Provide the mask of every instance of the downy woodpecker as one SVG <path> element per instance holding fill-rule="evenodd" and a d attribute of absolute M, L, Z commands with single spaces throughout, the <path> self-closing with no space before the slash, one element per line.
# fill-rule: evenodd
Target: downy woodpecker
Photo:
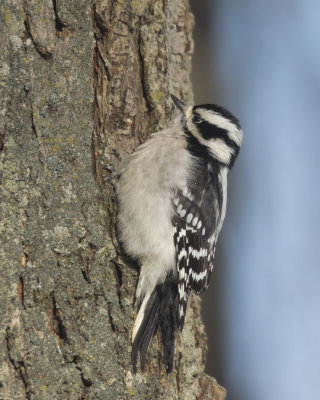
<path fill-rule="evenodd" d="M 227 110 L 217 105 L 207 104 L 194 106 L 185 104 L 175 96 L 171 96 L 181 115 L 168 129 L 155 133 L 130 156 L 120 167 L 117 188 L 118 211 L 117 218 L 117 234 L 125 252 L 141 266 L 136 292 L 136 298 L 140 308 L 134 324 L 132 336 L 132 361 L 135 372 L 140 352 L 141 369 L 144 369 L 146 356 L 149 344 L 157 326 L 160 326 L 164 348 L 164 357 L 168 373 L 173 369 L 175 333 L 177 329 L 182 330 L 184 323 L 188 298 L 191 291 L 200 294 L 207 288 L 213 267 L 214 255 L 217 239 L 223 223 L 226 211 L 227 187 L 227 176 L 239 152 L 243 134 L 238 120 Z"/>

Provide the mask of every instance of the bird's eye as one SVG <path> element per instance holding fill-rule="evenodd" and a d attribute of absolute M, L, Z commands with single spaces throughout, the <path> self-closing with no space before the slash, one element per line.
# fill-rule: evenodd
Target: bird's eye
<path fill-rule="evenodd" d="M 196 114 L 193 118 L 193 123 L 197 124 L 201 122 L 201 118 L 197 115 Z"/>

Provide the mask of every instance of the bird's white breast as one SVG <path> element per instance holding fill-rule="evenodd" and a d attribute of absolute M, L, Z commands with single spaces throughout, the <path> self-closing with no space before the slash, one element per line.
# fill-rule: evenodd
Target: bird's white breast
<path fill-rule="evenodd" d="M 186 185 L 190 167 L 191 157 L 186 148 L 186 141 L 184 135 L 177 129 L 172 128 L 152 135 L 150 139 L 136 150 L 123 165 L 117 189 L 118 207 L 118 235 L 128 254 L 140 259 L 142 266 L 141 275 L 150 281 L 146 282 L 141 281 L 140 292 L 145 292 L 148 285 L 152 286 L 157 281 L 165 277 L 164 270 L 175 270 L 175 250 L 173 240 L 173 227 L 171 221 L 173 214 L 172 199 L 177 189 L 182 190 Z"/>

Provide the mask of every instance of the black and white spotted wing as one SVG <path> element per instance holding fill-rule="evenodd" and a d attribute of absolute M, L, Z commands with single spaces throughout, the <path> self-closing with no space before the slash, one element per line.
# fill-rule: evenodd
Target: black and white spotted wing
<path fill-rule="evenodd" d="M 178 328 L 182 330 L 184 322 L 188 298 L 191 290 L 199 294 L 207 288 L 212 270 L 215 245 L 215 238 L 212 237 L 215 227 L 214 220 L 210 227 L 201 214 L 201 202 L 194 200 L 192 194 L 187 190 L 177 193 L 173 201 L 175 211 L 175 215 L 173 219 L 174 231 L 174 241 L 176 252 L 176 260 L 178 275 L 179 311 Z"/>

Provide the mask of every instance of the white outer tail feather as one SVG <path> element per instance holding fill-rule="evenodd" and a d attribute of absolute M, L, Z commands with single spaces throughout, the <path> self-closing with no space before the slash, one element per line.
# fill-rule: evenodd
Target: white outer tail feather
<path fill-rule="evenodd" d="M 149 299 L 152 292 L 150 290 L 145 296 L 139 310 L 137 317 L 136 317 L 132 332 L 132 343 L 133 343 L 135 338 L 144 319 L 145 309 Z"/>

